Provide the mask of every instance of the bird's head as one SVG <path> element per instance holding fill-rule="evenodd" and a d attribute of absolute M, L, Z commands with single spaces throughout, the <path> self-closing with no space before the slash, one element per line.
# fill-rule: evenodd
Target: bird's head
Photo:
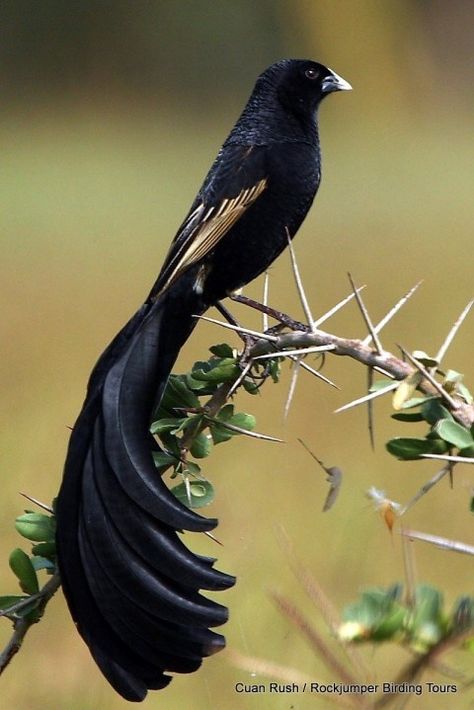
<path fill-rule="evenodd" d="M 227 142 L 264 144 L 270 142 L 284 142 L 290 140 L 317 141 L 314 126 L 318 107 L 323 98 L 330 93 L 337 91 L 351 90 L 350 84 L 332 70 L 321 64 L 310 60 L 286 59 L 275 63 L 266 69 L 258 78 L 251 96 L 241 116 Z"/>
<path fill-rule="evenodd" d="M 268 79 L 275 87 L 278 99 L 287 111 L 299 113 L 314 113 L 322 99 L 330 93 L 337 91 L 351 90 L 351 85 L 332 70 L 322 64 L 309 60 L 284 60 L 271 66 L 260 77 L 265 83 Z"/>

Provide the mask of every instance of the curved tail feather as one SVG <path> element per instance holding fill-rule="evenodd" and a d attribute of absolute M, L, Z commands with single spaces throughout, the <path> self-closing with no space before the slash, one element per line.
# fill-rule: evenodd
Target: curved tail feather
<path fill-rule="evenodd" d="M 218 521 L 199 516 L 181 504 L 163 482 L 153 462 L 149 426 L 154 404 L 161 396 L 178 352 L 195 325 L 190 314 L 204 310 L 203 304 L 189 303 L 188 314 L 176 313 L 166 295 L 145 304 L 114 339 L 98 361 L 90 377 L 86 400 L 72 433 L 56 510 L 58 559 L 64 591 L 73 619 L 100 669 L 112 686 L 127 700 L 142 701 L 148 690 L 165 687 L 171 679 L 167 672 L 193 673 L 201 664 L 202 658 L 218 651 L 225 645 L 224 637 L 208 629 L 227 621 L 227 609 L 201 595 L 199 589 L 222 590 L 233 585 L 236 579 L 213 568 L 213 559 L 194 554 L 184 545 L 178 534 L 180 530 L 203 531 L 214 528 Z"/>

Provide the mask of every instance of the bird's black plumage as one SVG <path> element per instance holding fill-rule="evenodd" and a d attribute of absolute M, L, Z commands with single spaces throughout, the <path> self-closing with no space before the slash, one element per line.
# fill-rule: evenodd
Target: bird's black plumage
<path fill-rule="evenodd" d="M 199 516 L 179 503 L 156 473 L 151 452 L 157 446 L 149 431 L 151 412 L 160 399 L 176 357 L 195 325 L 194 316 L 265 271 L 299 229 L 321 181 L 317 110 L 321 99 L 330 92 L 351 87 L 323 65 L 307 60 L 285 60 L 272 65 L 258 79 L 248 103 L 218 155 L 170 249 L 157 280 L 146 301 L 103 353 L 90 376 L 85 403 L 72 432 L 56 510 L 58 558 L 63 587 L 73 619 L 103 674 L 124 699 L 142 701 L 148 690 L 165 687 L 171 679 L 167 672 L 190 673 L 199 667 L 203 657 L 222 649 L 225 638 L 209 629 L 226 621 L 227 609 L 199 593 L 199 589 L 220 590 L 233 586 L 235 579 L 214 569 L 214 560 L 191 553 L 177 536 L 177 530 L 205 531 L 214 528 L 218 521 Z"/>

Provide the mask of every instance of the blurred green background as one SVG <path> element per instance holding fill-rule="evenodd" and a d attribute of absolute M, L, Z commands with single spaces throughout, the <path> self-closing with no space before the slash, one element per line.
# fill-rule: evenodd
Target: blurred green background
<path fill-rule="evenodd" d="M 0 83 L 2 87 L 1 249 L 1 493 L 0 592 L 14 592 L 16 583 L 6 564 L 10 549 L 20 543 L 12 522 L 24 505 L 19 490 L 49 502 L 58 490 L 68 435 L 82 402 L 87 376 L 99 352 L 145 297 L 171 240 L 215 154 L 242 107 L 260 70 L 283 56 L 310 57 L 326 63 L 354 85 L 354 92 L 329 98 L 320 113 L 324 179 L 316 204 L 295 243 L 313 310 L 319 315 L 348 293 L 347 270 L 368 287 L 364 295 L 375 321 L 420 278 L 423 288 L 386 331 L 383 344 L 435 352 L 457 315 L 473 294 L 471 249 L 474 218 L 472 190 L 474 96 L 472 59 L 474 6 L 471 2 L 434 0 L 327 0 L 139 1 L 18 0 L 0 4 Z M 236 405 L 258 415 L 258 429 L 286 439 L 284 445 L 238 439 L 218 449 L 205 466 L 219 492 L 210 513 L 221 518 L 217 535 L 224 547 L 187 536 L 191 546 L 219 557 L 219 567 L 238 576 L 236 588 L 217 597 L 232 609 L 225 631 L 230 649 L 296 669 L 322 682 L 336 680 L 274 605 L 268 593 L 275 590 L 291 598 L 323 630 L 322 621 L 294 577 L 277 534 L 281 525 L 301 557 L 338 608 L 353 600 L 360 588 L 404 579 L 399 534 L 389 534 L 363 494 L 371 484 L 404 502 L 436 471 L 436 465 L 399 463 L 385 453 L 383 441 L 407 430 L 389 418 L 389 401 L 376 403 L 376 452 L 370 451 L 364 410 L 335 415 L 332 410 L 364 392 L 366 372 L 352 362 L 328 360 L 325 373 L 342 387 L 337 392 L 303 374 L 286 424 L 282 415 L 289 379 L 287 372 L 280 387 L 267 385 L 263 397 L 240 396 Z M 60 593 L 1 680 L 2 706 L 20 710 L 113 710 L 128 707 L 103 680 L 74 629 Z M 324 699 L 308 696 L 237 695 L 233 684 L 266 681 L 234 666 L 225 652 L 207 661 L 197 675 L 177 677 L 164 693 L 151 693 L 143 707 L 241 709 L 326 707 Z M 472 515 L 468 513 L 469 469 L 456 470 L 454 491 L 445 483 L 426 496 L 407 518 L 410 527 L 472 543 Z M 460 593 L 472 591 L 471 560 L 419 544 L 414 547 L 418 579 L 443 587 L 449 607 Z M 286 254 L 271 270 L 271 302 L 289 313 L 301 315 Z M 344 486 L 335 509 L 320 513 L 326 490 L 325 476 L 295 439 L 301 436 L 320 458 L 345 470 Z M 445 364 L 472 376 L 472 316 L 450 350 Z M 407 654 L 387 649 L 365 654 L 378 681 L 391 680 Z M 214 326 L 201 326 L 180 359 L 184 367 L 226 336 Z M 365 327 L 353 305 L 326 326 L 343 336 L 363 336 Z M 416 708 L 446 708 L 446 699 L 426 695 L 416 699 Z M 467 707 L 473 694 L 448 698 L 451 707 Z M 10 635 L 9 622 L 1 621 L 0 644 Z M 261 281 L 248 288 L 249 295 L 261 296 Z M 236 310 L 250 324 L 259 324 L 256 316 Z M 466 657 L 458 656 L 459 667 L 468 670 Z M 432 670 L 427 680 L 444 680 Z"/>

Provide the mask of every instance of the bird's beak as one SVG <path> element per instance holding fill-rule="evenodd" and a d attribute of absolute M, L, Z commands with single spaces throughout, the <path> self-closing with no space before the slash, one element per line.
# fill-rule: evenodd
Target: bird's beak
<path fill-rule="evenodd" d="M 345 80 L 337 74 L 330 69 L 330 74 L 324 78 L 321 87 L 324 94 L 336 91 L 342 91 L 351 90 L 352 86 Z"/>

